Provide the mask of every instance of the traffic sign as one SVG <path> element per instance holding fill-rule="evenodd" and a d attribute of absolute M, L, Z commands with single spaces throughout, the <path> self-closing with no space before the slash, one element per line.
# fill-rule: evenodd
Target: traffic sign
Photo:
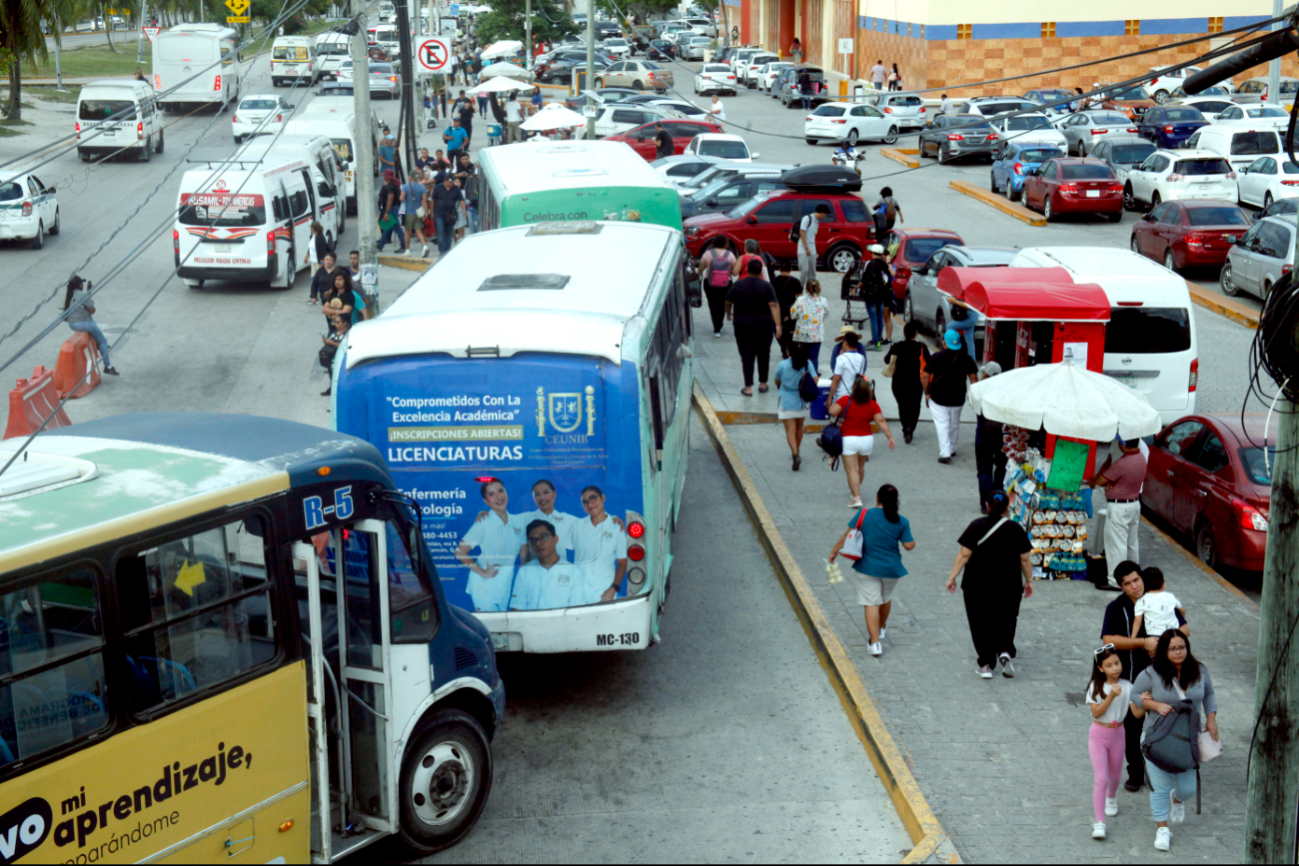
<path fill-rule="evenodd" d="M 838 38 L 838 53 L 845 55 L 852 54 L 854 51 L 854 40 L 851 38 Z"/>
<path fill-rule="evenodd" d="M 237 16 L 245 14 L 250 4 L 250 0 L 226 0 L 225 4 L 230 10 L 232 14 Z"/>
<path fill-rule="evenodd" d="M 155 38 L 161 30 L 161 27 L 153 26 L 149 26 L 142 28 L 146 36 L 149 40 L 151 44 L 155 41 Z"/>
<path fill-rule="evenodd" d="M 419 64 L 425 70 L 431 72 L 439 72 L 448 65 L 450 54 L 450 49 L 446 41 L 440 38 L 430 38 L 421 42 L 416 53 Z"/>
<path fill-rule="evenodd" d="M 460 8 L 459 4 L 454 3 L 449 6 L 450 11 L 450 15 L 454 17 L 460 15 Z"/>
<path fill-rule="evenodd" d="M 227 23 L 250 23 L 250 16 L 227 16 Z"/>

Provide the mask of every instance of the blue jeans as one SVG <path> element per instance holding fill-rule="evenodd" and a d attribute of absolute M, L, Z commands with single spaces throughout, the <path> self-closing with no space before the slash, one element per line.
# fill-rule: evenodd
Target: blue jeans
<path fill-rule="evenodd" d="M 801 95 L 800 98 L 803 111 L 804 110 L 811 110 L 812 106 L 812 97 L 809 95 Z"/>
<path fill-rule="evenodd" d="M 468 223 L 468 234 L 476 234 L 479 230 L 479 221 L 478 208 L 476 204 L 471 203 L 467 205 Z"/>
<path fill-rule="evenodd" d="M 437 227 L 437 243 L 440 255 L 444 255 L 450 251 L 454 238 L 454 231 L 456 219 L 456 215 L 454 211 L 449 216 L 435 215 L 435 223 Z"/>
<path fill-rule="evenodd" d="M 1169 795 L 1175 791 L 1179 802 L 1186 803 L 1192 801 L 1196 792 L 1196 773 L 1194 769 L 1175 774 L 1164 771 L 1147 760 L 1145 763 L 1147 776 L 1152 788 L 1150 795 L 1152 818 L 1156 823 L 1168 821 L 1171 801 Z"/>
<path fill-rule="evenodd" d="M 103 360 L 105 368 L 111 368 L 112 366 L 109 356 L 109 346 L 104 334 L 97 324 L 93 320 L 68 324 L 73 331 L 89 334 L 94 340 L 97 345 L 100 355 Z"/>
<path fill-rule="evenodd" d="M 869 319 L 871 334 L 871 344 L 879 344 L 883 338 L 884 328 L 884 320 L 883 305 L 879 303 L 868 303 L 866 306 Z"/>
<path fill-rule="evenodd" d="M 977 363 L 979 359 L 976 354 L 975 343 L 975 331 L 976 319 L 975 315 L 970 314 L 968 318 L 963 321 L 952 321 L 948 323 L 948 328 L 957 330 L 962 333 L 965 339 L 966 347 L 971 358 Z"/>
<path fill-rule="evenodd" d="M 393 214 L 393 216 L 397 221 L 395 225 L 382 231 L 381 235 L 377 244 L 377 248 L 381 253 L 394 233 L 397 235 L 398 249 L 406 249 L 406 239 L 404 230 L 402 226 L 402 219 L 399 215 Z"/>

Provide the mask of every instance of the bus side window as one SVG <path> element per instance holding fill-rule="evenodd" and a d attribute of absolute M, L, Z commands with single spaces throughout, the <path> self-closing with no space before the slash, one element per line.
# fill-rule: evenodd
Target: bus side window
<path fill-rule="evenodd" d="M 126 642 L 126 672 L 133 712 L 143 712 L 217 686 L 273 661 L 277 655 L 273 585 L 267 573 L 265 523 L 261 517 L 250 517 L 166 540 L 150 540 L 142 549 L 125 551 L 118 557 L 115 576 L 123 628 L 130 635 Z"/>
<path fill-rule="evenodd" d="M 429 582 L 431 578 L 424 554 L 424 545 L 417 526 L 412 524 L 406 532 L 393 520 L 386 523 L 389 596 L 390 633 L 393 644 L 414 643 L 429 643 L 436 635 L 440 627 L 439 614 Z"/>
<path fill-rule="evenodd" d="M 104 642 L 101 611 L 95 571 L 82 567 L 64 573 L 39 575 L 7 588 L 0 596 L 0 773 L 10 764 L 65 745 L 109 726 L 103 655 Z"/>
<path fill-rule="evenodd" d="M 274 218 L 277 223 L 282 222 L 288 218 L 288 203 L 286 198 L 282 195 L 276 195 L 272 200 Z"/>

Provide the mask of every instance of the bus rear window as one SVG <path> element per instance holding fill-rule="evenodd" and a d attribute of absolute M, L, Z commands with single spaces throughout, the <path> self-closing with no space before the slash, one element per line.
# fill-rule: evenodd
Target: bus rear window
<path fill-rule="evenodd" d="M 165 62 L 212 62 L 220 59 L 220 47 L 214 39 L 203 36 L 179 34 L 172 36 L 160 37 L 154 46 L 155 56 Z"/>
<path fill-rule="evenodd" d="M 249 227 L 260 226 L 266 223 L 266 212 L 263 195 L 184 194 L 177 219 L 184 225 L 200 226 Z"/>
<path fill-rule="evenodd" d="M 1106 327 L 1105 352 L 1125 354 L 1163 354 L 1189 351 L 1191 343 L 1190 313 L 1184 308 L 1138 307 L 1113 307 L 1111 311 L 1111 320 Z"/>
<path fill-rule="evenodd" d="M 273 48 L 273 54 L 272 59 L 276 60 L 300 62 L 305 62 L 309 59 L 308 50 L 305 46 L 277 46 Z"/>
<path fill-rule="evenodd" d="M 88 100 L 80 101 L 78 116 L 80 120 L 93 121 L 102 121 L 110 119 L 126 121 L 134 119 L 136 114 L 134 101 L 126 100 Z"/>

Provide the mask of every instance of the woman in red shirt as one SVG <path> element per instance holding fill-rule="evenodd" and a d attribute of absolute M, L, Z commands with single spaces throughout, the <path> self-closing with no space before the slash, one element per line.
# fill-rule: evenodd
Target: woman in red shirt
<path fill-rule="evenodd" d="M 861 508 L 860 488 L 864 470 L 864 463 L 869 459 L 874 441 L 872 423 L 877 424 L 888 440 L 888 447 L 893 450 L 895 442 L 879 404 L 875 401 L 871 381 L 863 376 L 857 379 L 853 386 L 851 395 L 840 398 L 829 410 L 831 416 L 842 419 L 840 423 L 843 436 L 843 451 L 842 458 L 852 499 L 849 508 Z"/>

